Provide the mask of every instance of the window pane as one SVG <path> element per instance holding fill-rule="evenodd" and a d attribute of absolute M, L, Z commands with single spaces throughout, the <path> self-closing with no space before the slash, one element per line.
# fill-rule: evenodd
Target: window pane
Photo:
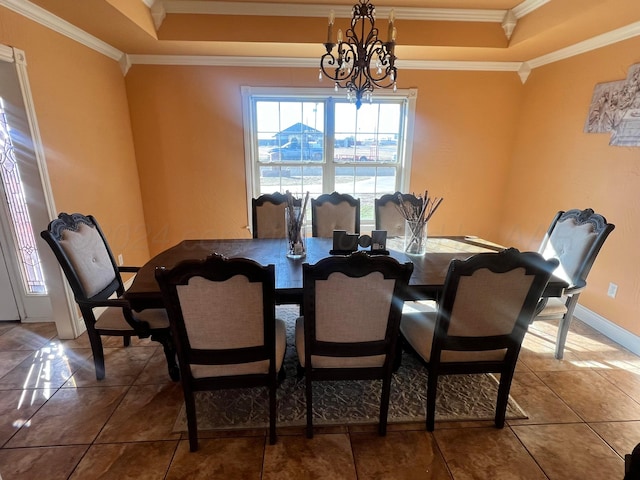
<path fill-rule="evenodd" d="M 324 104 L 320 102 L 278 101 L 264 101 L 256 101 L 256 118 L 259 161 L 264 162 L 287 162 L 322 161 L 324 154 Z"/>
<path fill-rule="evenodd" d="M 336 161 L 343 162 L 349 161 L 366 162 L 398 162 L 398 142 L 401 126 L 400 118 L 402 106 L 398 103 L 381 103 L 363 104 L 359 111 L 355 109 L 352 104 L 344 103 L 336 103 L 336 130 L 335 134 L 336 156 Z"/>

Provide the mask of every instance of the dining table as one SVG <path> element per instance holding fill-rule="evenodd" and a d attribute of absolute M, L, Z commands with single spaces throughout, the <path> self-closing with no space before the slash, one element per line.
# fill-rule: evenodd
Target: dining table
<path fill-rule="evenodd" d="M 184 240 L 156 255 L 140 268 L 124 296 L 134 310 L 139 311 L 149 308 L 163 308 L 164 304 L 158 283 L 155 278 L 156 267 L 172 268 L 181 261 L 188 259 L 203 259 L 215 252 L 229 258 L 239 257 L 251 259 L 263 265 L 273 264 L 275 268 L 276 304 L 300 304 L 302 300 L 303 284 L 302 263 L 313 264 L 329 256 L 333 246 L 333 238 L 310 237 L 306 239 L 306 256 L 297 260 L 286 256 L 288 243 L 286 239 L 202 239 Z M 477 253 L 501 251 L 505 247 L 474 236 L 429 236 L 427 242 L 426 253 L 419 255 L 408 254 L 403 251 L 403 237 L 391 237 L 387 239 L 386 252 L 401 263 L 412 262 L 414 266 L 408 288 L 404 293 L 405 300 L 424 300 L 437 299 L 443 289 L 450 262 L 455 259 L 465 259 Z M 544 297 L 560 297 L 568 286 L 567 281 L 553 275 L 544 292 Z"/>

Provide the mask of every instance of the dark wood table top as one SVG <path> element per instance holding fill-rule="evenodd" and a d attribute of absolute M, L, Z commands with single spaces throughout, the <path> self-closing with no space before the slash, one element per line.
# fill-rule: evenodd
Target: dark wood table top
<path fill-rule="evenodd" d="M 332 238 L 307 238 L 307 256 L 299 260 L 293 260 L 286 257 L 286 239 L 240 239 L 218 240 L 185 240 L 150 259 L 140 270 L 125 295 L 135 310 L 150 308 L 163 307 L 161 295 L 155 277 L 155 266 L 171 268 L 179 262 L 189 258 L 201 259 L 214 252 L 230 257 L 243 257 L 252 259 L 263 265 L 274 264 L 276 275 L 276 299 L 278 303 L 300 303 L 302 296 L 302 263 L 314 263 L 328 256 L 332 246 Z M 453 259 L 464 259 L 476 253 L 498 251 L 503 247 L 475 237 L 428 237 L 427 254 L 419 256 L 405 254 L 402 250 L 402 238 L 388 238 L 387 245 L 391 256 L 401 262 L 411 261 L 415 266 L 409 285 L 411 290 L 407 293 L 407 299 L 435 299 L 443 287 L 449 264 Z M 545 292 L 545 296 L 561 296 L 568 284 L 563 280 L 553 277 Z"/>

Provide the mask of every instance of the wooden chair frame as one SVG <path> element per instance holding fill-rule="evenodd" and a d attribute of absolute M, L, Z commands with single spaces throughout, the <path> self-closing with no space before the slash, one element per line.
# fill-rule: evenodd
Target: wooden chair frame
<path fill-rule="evenodd" d="M 177 382 L 179 378 L 179 372 L 175 357 L 175 351 L 168 322 L 166 328 L 152 328 L 131 309 L 127 301 L 123 297 L 125 289 L 121 276 L 121 272 L 136 273 L 140 267 L 118 266 L 104 234 L 95 218 L 90 215 L 85 215 L 78 213 L 68 214 L 63 212 L 59 214 L 58 218 L 50 222 L 47 229 L 41 232 L 41 236 L 51 248 L 61 267 L 74 294 L 75 299 L 81 312 L 87 331 L 93 355 L 97 379 L 102 380 L 105 375 L 104 353 L 102 343 L 101 336 L 122 336 L 125 348 L 129 345 L 131 336 L 135 335 L 141 338 L 150 338 L 162 344 L 167 361 L 170 377 Z M 88 296 L 77 273 L 72 261 L 60 243 L 67 231 L 77 231 L 82 224 L 97 230 L 105 249 L 108 254 L 114 273 L 113 281 L 100 292 L 92 296 Z M 121 308 L 124 318 L 131 328 L 130 330 L 97 328 L 94 309 L 99 307 L 112 307 Z M 115 298 L 110 298 L 115 294 Z"/>
<path fill-rule="evenodd" d="M 426 429 L 433 432 L 435 425 L 435 411 L 438 379 L 440 375 L 459 374 L 500 373 L 500 378 L 495 417 L 495 427 L 502 428 L 504 424 L 510 388 L 521 345 L 540 298 L 557 264 L 557 260 L 546 260 L 536 252 L 521 252 L 513 248 L 497 253 L 479 253 L 466 260 L 453 260 L 449 267 L 442 296 L 436 316 L 430 359 L 420 358 L 428 370 Z M 451 315 L 456 301 L 458 286 L 462 277 L 470 276 L 480 269 L 487 269 L 495 273 L 504 273 L 521 268 L 533 278 L 525 300 L 511 332 L 506 335 L 480 336 L 449 336 L 449 331 Z M 506 349 L 503 360 L 487 361 L 441 362 L 441 355 L 443 350 L 472 352 L 495 350 Z M 403 338 L 403 343 L 409 350 L 413 350 L 407 340 Z M 495 292 L 497 298 L 502 292 Z"/>
<path fill-rule="evenodd" d="M 272 445 L 276 442 L 276 390 L 278 383 L 278 376 L 276 371 L 275 300 L 275 265 L 263 266 L 252 260 L 241 258 L 228 259 L 218 254 L 213 254 L 203 260 L 184 260 L 171 269 L 156 267 L 156 278 L 160 286 L 167 309 L 177 349 L 186 409 L 190 447 L 190 451 L 196 451 L 198 447 L 197 425 L 194 392 L 201 391 L 234 388 L 248 388 L 266 386 L 269 391 L 269 440 Z M 192 277 L 201 277 L 214 282 L 222 282 L 238 275 L 245 276 L 251 282 L 261 282 L 263 294 L 262 299 L 264 316 L 263 333 L 264 343 L 260 346 L 223 349 L 195 349 L 191 347 L 185 324 L 177 289 L 177 285 L 186 285 Z M 190 369 L 190 364 L 209 365 L 228 365 L 264 361 L 269 361 L 268 373 L 258 374 L 231 375 L 216 377 L 194 378 Z"/>
<path fill-rule="evenodd" d="M 379 426 L 379 435 L 385 435 L 386 431 L 391 379 L 396 354 L 399 350 L 397 346 L 402 307 L 403 292 L 407 287 L 414 265 L 410 262 L 401 264 L 391 257 L 381 256 L 370 256 L 363 252 L 358 252 L 349 256 L 325 258 L 313 265 L 307 263 L 303 264 L 303 282 L 304 286 L 303 301 L 305 315 L 304 320 L 305 364 L 304 368 L 305 382 L 307 427 L 306 432 L 308 438 L 313 438 L 312 389 L 312 381 L 335 380 L 357 380 L 382 379 L 383 383 L 382 387 Z M 350 277 L 363 277 L 375 272 L 383 273 L 385 279 L 394 279 L 395 283 L 385 336 L 383 340 L 372 342 L 336 342 L 318 341 L 316 337 L 316 281 L 327 280 L 329 276 L 338 272 Z M 386 356 L 383 366 L 379 367 L 347 368 L 315 368 L 311 360 L 314 355 L 337 357 L 352 357 L 382 355 Z"/>
<path fill-rule="evenodd" d="M 558 360 L 563 358 L 567 335 L 571 325 L 574 311 L 579 299 L 580 293 L 585 289 L 587 284 L 586 280 L 596 258 L 609 234 L 614 230 L 615 225 L 608 223 L 605 217 L 596 213 L 592 209 L 588 208 L 584 210 L 575 209 L 557 212 L 548 229 L 538 251 L 542 254 L 550 242 L 554 230 L 558 224 L 567 221 L 573 221 L 577 226 L 590 224 L 596 234 L 595 240 L 584 256 L 573 277 L 569 279 L 570 285 L 565 291 L 566 300 L 565 304 L 566 312 L 560 318 L 557 335 L 555 356 Z M 539 306 L 539 312 L 543 310 L 547 300 Z"/>

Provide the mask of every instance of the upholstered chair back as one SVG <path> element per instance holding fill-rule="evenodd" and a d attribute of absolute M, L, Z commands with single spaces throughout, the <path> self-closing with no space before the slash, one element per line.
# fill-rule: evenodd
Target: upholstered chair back
<path fill-rule="evenodd" d="M 116 278 L 116 273 L 104 241 L 95 227 L 84 223 L 79 223 L 77 230 L 66 229 L 62 232 L 59 244 L 69 260 L 76 274 L 85 297 L 90 298 L 107 288 Z"/>
<path fill-rule="evenodd" d="M 198 350 L 218 350 L 257 347 L 265 346 L 264 329 L 263 287 L 261 283 L 250 282 L 246 276 L 236 275 L 224 281 L 212 281 L 199 276 L 191 277 L 187 284 L 176 287 L 182 313 L 188 348 Z M 207 365 L 191 364 L 191 370 L 194 378 L 210 377 L 224 375 L 240 375 L 254 373 L 268 374 L 269 361 L 264 361 L 234 365 Z M 276 370 L 280 368 L 283 356 L 276 354 L 277 361 Z"/>
<path fill-rule="evenodd" d="M 62 268 L 76 299 L 80 301 L 85 301 L 94 297 L 107 298 L 115 292 L 119 296 L 124 293 L 124 288 L 118 267 L 103 233 L 94 217 L 90 215 L 60 213 L 58 217 L 49 224 L 49 228 L 40 233 L 44 240 L 49 244 Z"/>
<path fill-rule="evenodd" d="M 253 217 L 252 221 L 253 229 L 252 227 L 253 238 L 286 238 L 285 213 L 285 209 L 287 205 L 287 195 L 276 192 L 273 194 L 266 194 L 262 195 L 257 198 L 252 199 L 252 213 Z M 294 205 L 300 206 L 302 201 L 298 198 L 293 198 Z"/>
<path fill-rule="evenodd" d="M 317 280 L 315 286 L 315 337 L 318 341 L 343 343 L 384 341 L 387 332 L 396 279 L 386 279 L 377 271 L 361 277 L 349 277 L 342 273 L 332 273 L 326 280 Z M 312 356 L 312 362 L 316 368 L 335 367 L 361 367 L 382 366 L 385 360 L 385 355 L 362 357 L 340 357 Z M 304 331 L 298 327 L 298 343 L 301 347 L 300 363 L 304 367 Z"/>
<path fill-rule="evenodd" d="M 516 327 L 516 322 L 521 319 L 521 313 L 535 276 L 520 268 L 505 272 L 493 272 L 486 267 L 475 271 L 471 275 L 460 278 L 450 315 L 446 335 L 465 338 L 511 335 Z M 452 351 L 442 350 L 442 361 L 462 361 L 481 358 L 489 360 L 500 360 L 504 358 L 505 350 L 501 349 L 496 351 Z"/>
<path fill-rule="evenodd" d="M 388 237 L 399 236 L 403 236 L 405 231 L 405 218 L 401 212 L 400 200 L 398 196 L 402 196 L 404 206 L 408 209 L 422 204 L 421 200 L 410 194 L 403 194 L 397 192 L 393 194 L 383 195 L 382 197 L 375 199 L 375 224 L 377 230 L 386 230 Z"/>
<path fill-rule="evenodd" d="M 539 249 L 540 253 L 546 258 L 557 258 L 560 263 L 555 275 L 568 281 L 570 285 L 578 285 L 581 280 L 585 280 L 604 241 L 613 228 L 601 215 L 595 214 L 592 209 L 581 210 L 573 210 L 558 213 L 557 220 L 552 224 Z"/>
<path fill-rule="evenodd" d="M 312 199 L 312 235 L 315 237 L 332 238 L 334 230 L 344 230 L 348 233 L 360 233 L 360 199 L 356 199 L 349 195 L 334 193 L 322 195 L 316 199 Z"/>

